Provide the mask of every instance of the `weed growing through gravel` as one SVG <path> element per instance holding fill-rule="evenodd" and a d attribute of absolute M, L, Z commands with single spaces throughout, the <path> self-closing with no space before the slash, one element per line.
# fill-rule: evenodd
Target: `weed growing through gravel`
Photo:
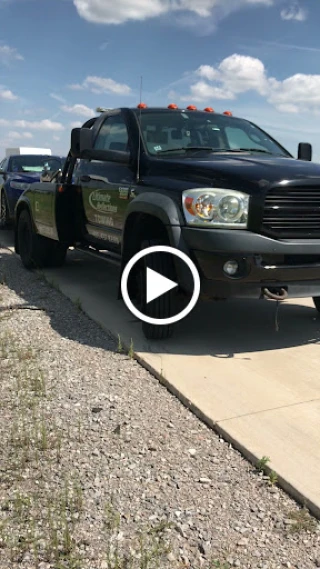
<path fill-rule="evenodd" d="M 274 485 L 277 484 L 278 480 L 278 476 L 276 472 L 272 470 L 269 474 L 269 481 L 270 485 Z"/>
<path fill-rule="evenodd" d="M 315 519 L 311 517 L 309 512 L 307 508 L 304 507 L 300 509 L 293 511 L 288 514 L 288 518 L 292 520 L 292 524 L 289 530 L 293 533 L 298 533 L 307 531 L 312 532 L 317 529 L 317 523 Z"/>
<path fill-rule="evenodd" d="M 261 473 L 267 476 L 268 478 L 269 485 L 273 486 L 277 484 L 278 482 L 278 476 L 276 472 L 268 467 L 268 463 L 270 462 L 270 458 L 266 456 L 264 456 L 256 462 L 256 469 Z"/>
<path fill-rule="evenodd" d="M 121 337 L 119 333 L 118 336 L 118 340 L 117 351 L 118 353 L 122 353 L 123 351 L 123 347 Z"/>
<path fill-rule="evenodd" d="M 270 462 L 270 458 L 266 456 L 263 456 L 262 458 L 257 461 L 256 466 L 257 470 L 264 473 L 266 472 L 266 468 L 269 462 Z"/>
<path fill-rule="evenodd" d="M 60 287 L 58 283 L 53 279 L 48 279 L 45 277 L 44 276 L 45 281 L 49 284 L 49 286 L 57 291 L 60 291 Z"/>
<path fill-rule="evenodd" d="M 114 508 L 112 504 L 107 504 L 105 511 L 104 527 L 105 533 L 105 540 L 107 547 L 104 563 L 105 569 L 160 569 L 166 557 L 171 551 L 170 543 L 167 537 L 167 532 L 171 527 L 170 523 L 166 521 L 160 522 L 157 526 L 137 532 L 135 536 L 130 536 L 130 539 L 125 546 L 120 548 L 120 544 L 124 537 L 120 529 L 120 515 Z"/>
<path fill-rule="evenodd" d="M 74 303 L 76 307 L 79 311 L 83 311 L 82 302 L 80 298 L 78 296 L 74 301 Z"/>
<path fill-rule="evenodd" d="M 134 357 L 134 346 L 133 341 L 131 338 L 130 343 L 128 354 L 129 358 L 133 359 Z"/>

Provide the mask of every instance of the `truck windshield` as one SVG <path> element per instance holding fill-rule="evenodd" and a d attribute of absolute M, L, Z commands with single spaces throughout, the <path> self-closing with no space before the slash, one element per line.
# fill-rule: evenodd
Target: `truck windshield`
<path fill-rule="evenodd" d="M 141 112 L 141 127 L 142 135 L 147 151 L 152 155 L 171 156 L 177 154 L 189 154 L 200 151 L 213 152 L 244 152 L 290 157 L 292 156 L 267 134 L 255 125 L 247 120 L 235 118 L 230 116 L 204 112 L 171 110 L 166 111 L 158 110 Z"/>
<path fill-rule="evenodd" d="M 55 157 L 34 155 L 22 155 L 20 156 L 15 156 L 11 158 L 10 162 L 9 170 L 12 172 L 30 172 L 41 173 L 45 169 L 49 171 L 55 171 L 59 170 L 62 166 L 62 161 L 59 157 Z"/>

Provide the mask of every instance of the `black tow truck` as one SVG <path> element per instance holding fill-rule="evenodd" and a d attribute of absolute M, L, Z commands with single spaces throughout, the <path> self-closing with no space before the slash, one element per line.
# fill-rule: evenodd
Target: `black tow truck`
<path fill-rule="evenodd" d="M 200 111 L 193 106 L 182 108 L 170 104 L 168 108 L 148 108 L 142 103 L 136 108 L 124 108 L 109 110 L 87 121 L 81 128 L 71 131 L 71 147 L 62 174 L 51 182 L 35 183 L 20 196 L 15 212 L 15 249 L 26 268 L 63 265 L 68 247 L 74 247 L 120 262 L 120 276 L 128 261 L 141 249 L 154 245 L 169 245 L 187 254 L 195 263 L 201 278 L 201 297 L 210 300 L 234 298 L 264 298 L 282 300 L 288 297 L 313 297 L 316 308 L 320 311 L 320 166 L 311 162 L 312 147 L 306 143 L 299 143 L 297 160 L 275 140 L 252 122 L 232 116 L 229 111 L 219 114 L 208 108 Z M 179 283 L 179 292 L 191 296 L 193 283 L 188 270 L 171 256 L 148 255 L 137 265 L 130 278 L 129 293 L 143 312 L 153 317 L 166 318 L 174 313 L 176 293 L 171 291 L 147 305 L 144 295 L 146 265 Z M 151 340 L 170 337 L 172 326 L 159 326 L 143 323 L 144 335 Z M 121 284 L 117 294 L 121 298 Z"/>

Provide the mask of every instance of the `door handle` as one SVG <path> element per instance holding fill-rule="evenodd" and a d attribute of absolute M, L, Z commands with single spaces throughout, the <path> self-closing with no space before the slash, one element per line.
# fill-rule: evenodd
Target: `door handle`
<path fill-rule="evenodd" d="M 80 177 L 80 181 L 84 183 L 86 183 L 90 182 L 92 178 L 88 175 L 83 175 Z"/>

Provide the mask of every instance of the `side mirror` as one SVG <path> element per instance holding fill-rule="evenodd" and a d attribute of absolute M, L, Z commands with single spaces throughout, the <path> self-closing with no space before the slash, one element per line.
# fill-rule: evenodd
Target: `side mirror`
<path fill-rule="evenodd" d="M 74 158 L 78 158 L 80 155 L 80 140 L 81 128 L 73 128 L 71 132 L 70 155 Z"/>
<path fill-rule="evenodd" d="M 298 148 L 298 158 L 299 160 L 310 161 L 312 160 L 312 145 L 308 143 L 299 143 Z"/>
<path fill-rule="evenodd" d="M 131 162 L 131 157 L 129 152 L 114 150 L 106 150 L 94 149 L 93 133 L 90 128 L 82 128 L 80 134 L 80 158 L 85 159 L 101 161 L 106 161 L 124 164 L 127 165 Z"/>
<path fill-rule="evenodd" d="M 80 154 L 82 158 L 85 153 L 86 155 L 89 153 L 93 150 L 93 133 L 91 129 L 89 128 L 81 128 L 80 131 L 79 144 L 80 142 Z"/>
<path fill-rule="evenodd" d="M 81 158 L 84 159 L 100 161 L 105 162 L 109 162 L 120 163 L 124 165 L 129 165 L 131 162 L 131 156 L 129 152 L 118 151 L 110 150 L 92 150 L 90 151 L 86 150 L 81 153 Z"/>

